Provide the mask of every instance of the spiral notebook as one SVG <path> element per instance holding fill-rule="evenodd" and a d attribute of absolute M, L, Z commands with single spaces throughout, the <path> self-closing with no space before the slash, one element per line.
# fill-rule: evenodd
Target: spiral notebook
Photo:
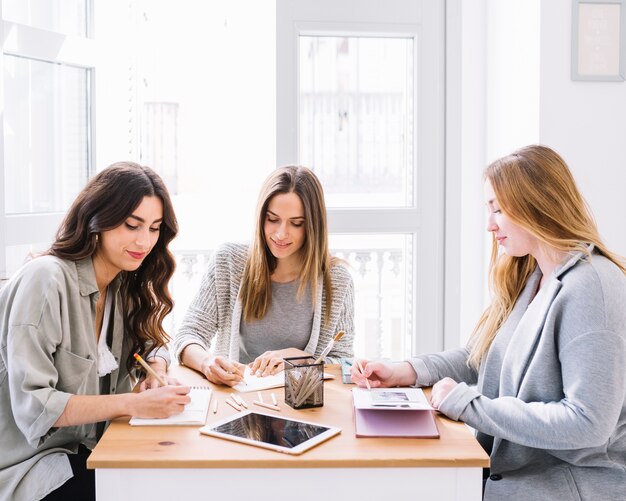
<path fill-rule="evenodd" d="M 129 424 L 133 426 L 201 426 L 205 425 L 207 415 L 212 395 L 212 389 L 207 386 L 193 386 L 188 394 L 192 400 L 181 413 L 165 418 L 154 418 L 150 419 L 144 418 L 132 417 Z"/>

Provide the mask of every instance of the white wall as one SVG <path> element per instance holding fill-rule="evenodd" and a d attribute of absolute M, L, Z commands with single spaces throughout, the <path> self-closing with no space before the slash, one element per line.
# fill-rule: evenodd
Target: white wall
<path fill-rule="evenodd" d="M 626 254 L 626 82 L 572 81 L 570 76 L 572 0 L 473 0 L 469 1 L 448 0 L 447 135 L 447 216 L 446 249 L 460 247 L 459 253 L 446 256 L 446 348 L 463 344 L 487 302 L 487 246 L 481 185 L 481 171 L 489 162 L 518 148 L 536 142 L 552 147 L 561 154 L 569 165 L 596 218 L 602 236 L 610 249 L 622 255 Z M 455 283 L 450 276 L 458 273 L 460 280 Z M 453 182 L 456 175 L 459 180 L 459 187 Z"/>
<path fill-rule="evenodd" d="M 446 183 L 445 276 L 445 301 L 444 348 L 453 348 L 465 343 L 484 306 L 483 292 L 485 288 L 484 237 L 484 211 L 482 207 L 482 171 L 485 165 L 486 151 L 487 75 L 487 0 L 448 0 L 446 14 Z"/>
<path fill-rule="evenodd" d="M 559 152 L 570 166 L 582 192 L 596 217 L 600 232 L 610 249 L 622 255 L 626 254 L 626 82 L 607 82 L 573 81 L 570 78 L 572 0 L 551 0 L 541 2 L 541 61 L 540 94 L 540 141 Z"/>
<path fill-rule="evenodd" d="M 465 344 L 488 301 L 487 276 L 491 241 L 486 228 L 486 211 L 484 207 L 482 172 L 488 163 L 520 147 L 539 141 L 539 90 L 540 48 L 539 0 L 447 0 L 447 106 L 446 140 L 446 316 L 445 347 L 450 348 Z"/>

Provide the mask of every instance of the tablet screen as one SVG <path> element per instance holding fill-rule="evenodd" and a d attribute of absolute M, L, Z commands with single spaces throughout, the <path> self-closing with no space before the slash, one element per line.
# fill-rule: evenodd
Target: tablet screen
<path fill-rule="evenodd" d="M 300 453 L 341 431 L 337 428 L 329 427 L 317 424 L 248 411 L 248 412 L 235 416 L 223 422 L 207 426 L 200 430 L 202 433 L 270 448 L 284 452 Z"/>
<path fill-rule="evenodd" d="M 284 419 L 262 414 L 251 413 L 240 417 L 232 421 L 213 428 L 217 432 L 257 441 L 261 441 L 270 444 L 291 448 L 299 445 L 327 431 L 329 428 L 323 426 Z"/>

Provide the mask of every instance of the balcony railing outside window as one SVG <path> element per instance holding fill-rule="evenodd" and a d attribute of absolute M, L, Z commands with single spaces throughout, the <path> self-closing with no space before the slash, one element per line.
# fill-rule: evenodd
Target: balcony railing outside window
<path fill-rule="evenodd" d="M 402 236 L 395 236 L 401 245 L 365 249 L 360 247 L 332 249 L 332 254 L 342 259 L 347 263 L 355 284 L 355 353 L 360 356 L 399 359 L 409 355 L 410 347 L 410 336 L 413 320 L 411 310 L 405 306 L 411 303 L 411 294 L 410 281 L 406 277 L 411 275 L 410 259 L 406 257 L 411 255 L 410 238 Z M 176 300 L 175 309 L 168 319 L 167 329 L 172 335 L 180 325 L 188 306 L 198 289 L 203 275 L 211 258 L 212 251 L 181 250 L 176 252 L 177 268 L 174 278 L 171 283 L 172 292 Z"/>

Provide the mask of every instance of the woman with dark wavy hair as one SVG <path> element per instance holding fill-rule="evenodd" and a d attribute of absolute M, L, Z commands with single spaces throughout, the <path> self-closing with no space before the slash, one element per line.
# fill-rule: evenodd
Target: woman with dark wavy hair
<path fill-rule="evenodd" d="M 112 165 L 95 176 L 76 198 L 59 229 L 50 249 L 18 270 L 0 293 L 0 450 L 12 452 L 0 457 L 0 498 L 17 500 L 52 499 L 93 499 L 95 495 L 93 471 L 86 471 L 86 459 L 108 421 L 119 416 L 166 417 L 180 412 L 189 401 L 188 388 L 174 384 L 160 388 L 157 381 L 150 379 L 143 382 L 139 393 L 129 393 L 139 375 L 134 364 L 134 352 L 144 356 L 157 373 L 165 374 L 170 359 L 165 344 L 169 339 L 161 323 L 173 305 L 167 286 L 176 265 L 167 245 L 178 234 L 177 222 L 167 190 L 159 176 L 150 169 L 131 162 L 121 162 Z"/>

